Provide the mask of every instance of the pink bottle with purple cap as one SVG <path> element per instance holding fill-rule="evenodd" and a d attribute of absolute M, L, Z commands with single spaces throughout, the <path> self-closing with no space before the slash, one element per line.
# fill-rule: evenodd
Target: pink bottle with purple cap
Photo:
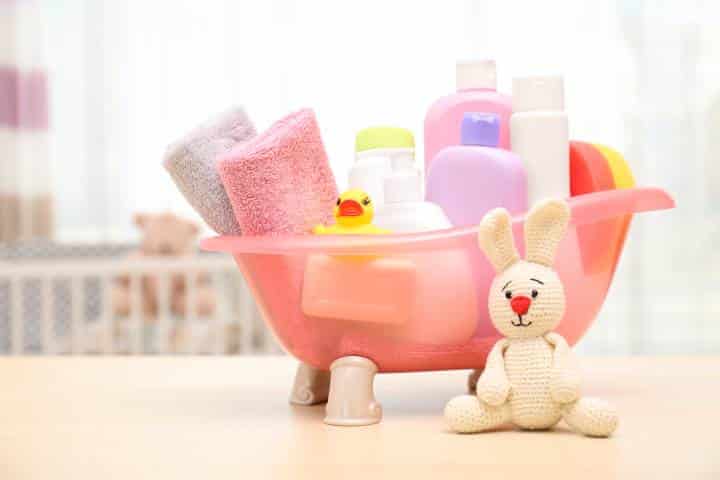
<path fill-rule="evenodd" d="M 527 174 L 522 161 L 519 156 L 507 150 L 498 148 L 501 124 L 501 120 L 496 113 L 464 113 L 461 126 L 461 145 L 446 147 L 437 154 L 433 160 L 428 172 L 426 194 L 427 200 L 441 206 L 454 226 L 466 226 L 477 225 L 485 214 L 493 208 L 500 207 L 506 208 L 512 215 L 527 211 Z"/>

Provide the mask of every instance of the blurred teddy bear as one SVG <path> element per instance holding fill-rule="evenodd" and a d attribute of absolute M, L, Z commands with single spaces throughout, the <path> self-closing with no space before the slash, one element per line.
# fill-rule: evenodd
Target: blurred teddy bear
<path fill-rule="evenodd" d="M 137 259 L 144 258 L 192 258 L 195 254 L 195 244 L 199 231 L 198 225 L 170 213 L 159 214 L 135 214 L 134 223 L 142 231 L 142 239 L 138 250 L 130 254 L 129 258 Z M 198 316 L 212 315 L 216 307 L 216 295 L 210 284 L 207 274 L 200 272 L 193 274 L 194 291 L 191 313 Z M 185 316 L 187 308 L 186 272 L 179 272 L 170 276 L 168 283 L 168 307 L 174 315 Z M 144 318 L 151 321 L 157 318 L 159 306 L 158 292 L 159 288 L 159 279 L 151 274 L 142 274 L 141 303 Z M 132 304 L 129 277 L 125 276 L 117 279 L 112 292 L 112 300 L 113 312 L 119 316 L 129 316 Z"/>

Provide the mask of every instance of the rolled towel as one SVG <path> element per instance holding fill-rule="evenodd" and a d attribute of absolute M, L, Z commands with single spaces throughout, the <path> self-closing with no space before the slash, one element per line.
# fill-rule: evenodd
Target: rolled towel
<path fill-rule="evenodd" d="M 316 224 L 333 223 L 333 208 L 338 196 L 335 180 L 327 158 L 314 112 L 308 108 L 289 115 L 273 124 L 268 130 L 251 140 L 234 148 L 218 159 L 218 170 L 234 210 L 237 221 L 245 235 L 259 235 L 308 234 Z"/>
<path fill-rule="evenodd" d="M 168 147 L 163 163 L 181 192 L 208 225 L 218 233 L 226 235 L 240 235 L 242 231 L 236 220 L 229 200 L 217 171 L 216 164 L 219 155 L 227 152 L 239 144 L 256 136 L 256 129 L 243 108 L 235 107 L 210 119 Z"/>

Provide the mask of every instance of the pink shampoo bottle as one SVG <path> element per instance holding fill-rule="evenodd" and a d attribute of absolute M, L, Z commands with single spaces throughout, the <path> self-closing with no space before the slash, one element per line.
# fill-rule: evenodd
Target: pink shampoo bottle
<path fill-rule="evenodd" d="M 485 112 L 497 114 L 500 120 L 500 129 L 498 147 L 510 150 L 509 121 L 512 110 L 511 97 L 500 93 L 496 91 L 496 66 L 494 60 L 482 60 L 469 62 L 458 62 L 456 66 L 456 82 L 457 92 L 439 99 L 428 109 L 424 124 L 424 143 L 425 169 L 426 175 L 429 170 L 431 163 L 439 151 L 446 147 L 460 144 L 460 126 L 465 112 Z"/>
<path fill-rule="evenodd" d="M 452 224 L 457 227 L 477 225 L 488 211 L 497 207 L 504 207 L 512 214 L 524 213 L 527 209 L 527 174 L 521 158 L 508 150 L 497 148 L 502 124 L 501 118 L 497 114 L 487 113 L 465 113 L 461 125 L 461 145 L 444 148 L 436 155 L 428 172 L 426 194 L 428 201 L 435 203 L 441 207 Z"/>

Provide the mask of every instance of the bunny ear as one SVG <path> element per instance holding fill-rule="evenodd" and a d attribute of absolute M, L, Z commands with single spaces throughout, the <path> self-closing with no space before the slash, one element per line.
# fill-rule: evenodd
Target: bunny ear
<path fill-rule="evenodd" d="M 482 220 L 479 226 L 478 237 L 479 245 L 497 272 L 501 272 L 519 260 L 519 256 L 515 246 L 512 233 L 511 220 L 509 213 L 505 209 L 497 208 L 487 213 Z"/>
<path fill-rule="evenodd" d="M 547 266 L 552 266 L 557 247 L 566 232 L 570 216 L 570 209 L 565 201 L 557 199 L 549 199 L 538 203 L 532 208 L 527 217 L 524 229 L 525 233 L 526 255 L 527 261 Z"/>

